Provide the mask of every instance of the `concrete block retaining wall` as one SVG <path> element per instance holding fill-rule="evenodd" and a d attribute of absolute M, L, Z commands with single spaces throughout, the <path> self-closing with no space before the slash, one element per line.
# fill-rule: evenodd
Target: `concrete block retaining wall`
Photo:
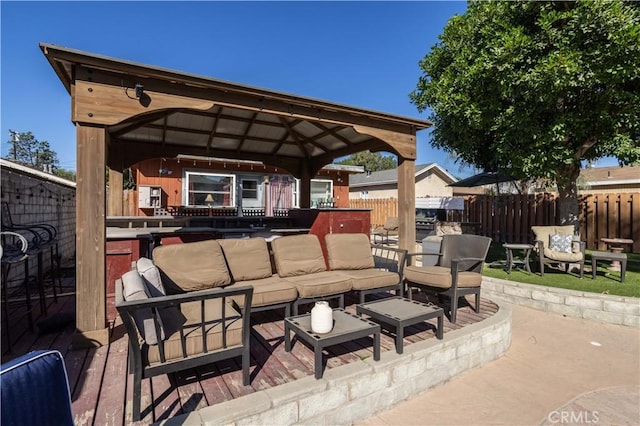
<path fill-rule="evenodd" d="M 577 291 L 559 288 L 548 287 L 509 281 L 495 278 L 483 277 L 482 290 L 482 296 L 496 301 L 500 300 L 544 311 L 575 317 L 621 325 L 636 327 L 640 327 L 640 299 L 632 297 L 626 297 Z"/>
<path fill-rule="evenodd" d="M 447 381 L 463 372 L 486 364 L 504 355 L 511 343 L 511 310 L 500 305 L 498 312 L 488 319 L 445 333 L 443 340 L 431 339 L 404 346 L 404 354 L 398 355 L 394 350 L 383 352 L 380 361 L 365 359 L 325 371 L 322 380 L 309 376 L 295 381 L 170 419 L 165 424 L 243 425 L 262 424 L 288 425 L 293 424 L 331 424 L 342 425 L 365 419 L 400 402 Z"/>

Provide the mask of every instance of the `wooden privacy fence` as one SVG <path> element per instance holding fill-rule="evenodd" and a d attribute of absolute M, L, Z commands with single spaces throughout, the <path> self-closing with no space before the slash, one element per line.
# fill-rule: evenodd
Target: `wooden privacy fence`
<path fill-rule="evenodd" d="M 371 227 L 375 228 L 383 226 L 388 217 L 398 217 L 398 200 L 395 198 L 381 198 L 379 199 L 350 199 L 350 208 L 361 209 L 371 209 Z"/>
<path fill-rule="evenodd" d="M 539 225 L 553 225 L 559 223 L 558 210 L 558 197 L 553 194 L 538 194 L 534 195 L 505 195 L 498 197 L 482 195 L 469 197 L 465 200 L 464 221 L 480 223 L 479 233 L 490 237 L 497 242 L 528 243 L 534 241 L 530 226 Z M 632 252 L 640 252 L 640 193 L 612 193 L 610 194 L 591 194 L 579 196 L 580 237 L 586 242 L 589 249 L 607 250 L 606 245 L 599 240 L 603 238 L 622 238 L 634 240 Z"/>
<path fill-rule="evenodd" d="M 465 197 L 465 209 L 461 212 L 448 212 L 446 220 L 474 224 L 478 234 L 489 236 L 496 242 L 529 243 L 533 241 L 531 226 L 558 224 L 558 196 L 549 193 L 532 195 L 508 195 L 498 196 L 478 195 Z M 587 242 L 587 248 L 591 249 L 606 250 L 606 245 L 600 242 L 600 238 L 619 238 L 632 239 L 634 243 L 631 251 L 640 253 L 640 193 L 612 193 L 608 194 L 592 194 L 579 196 L 579 217 L 581 225 L 580 233 L 581 239 Z M 371 221 L 372 227 L 381 226 L 388 216 L 397 216 L 397 199 L 350 199 L 350 208 L 372 208 Z"/>

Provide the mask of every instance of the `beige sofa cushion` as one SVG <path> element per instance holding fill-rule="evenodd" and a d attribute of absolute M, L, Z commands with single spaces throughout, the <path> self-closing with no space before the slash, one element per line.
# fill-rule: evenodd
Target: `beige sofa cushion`
<path fill-rule="evenodd" d="M 221 246 L 234 282 L 238 282 L 248 280 L 255 280 L 270 277 L 272 273 L 270 257 L 266 241 L 264 238 L 251 238 L 247 239 L 224 239 L 218 241 Z"/>
<path fill-rule="evenodd" d="M 365 290 L 391 286 L 398 285 L 400 279 L 397 273 L 374 268 L 369 269 L 349 270 L 341 270 L 340 273 L 351 278 L 352 282 L 352 290 Z"/>
<path fill-rule="evenodd" d="M 296 300 L 298 293 L 296 287 L 291 283 L 282 278 L 274 275 L 266 278 L 237 282 L 225 288 L 229 289 L 241 286 L 251 285 L 254 288 L 252 302 L 252 306 L 258 307 L 290 302 Z M 234 298 L 238 304 L 243 308 L 243 297 Z"/>
<path fill-rule="evenodd" d="M 203 353 L 203 346 L 200 301 L 183 303 L 181 307 L 183 328 L 186 339 L 186 356 Z M 205 329 L 207 346 L 209 352 L 223 347 L 222 330 L 222 324 L 220 320 L 222 316 L 222 299 L 210 299 L 205 301 L 205 315 L 206 325 Z M 228 304 L 225 308 L 226 319 L 225 326 L 227 331 L 226 336 L 227 347 L 242 345 L 242 320 L 240 314 Z M 184 357 L 178 324 L 173 324 L 171 328 L 174 332 L 168 336 L 164 343 L 165 356 L 167 360 L 179 359 Z M 151 365 L 160 361 L 159 345 L 143 347 L 143 354 Z"/>
<path fill-rule="evenodd" d="M 275 262 L 277 271 L 280 277 L 290 277 L 327 271 L 321 246 L 317 236 L 312 234 L 306 235 L 299 235 L 287 236 L 276 239 L 271 242 Z"/>
<path fill-rule="evenodd" d="M 153 251 L 153 260 L 163 275 L 163 283 L 168 294 L 185 291 L 201 290 L 231 284 L 231 278 L 219 243 L 213 239 L 205 241 L 170 245 L 156 247 Z"/>
<path fill-rule="evenodd" d="M 337 271 L 325 271 L 314 273 L 294 276 L 290 276 L 284 279 L 296 286 L 300 298 L 310 298 L 326 296 L 347 292 L 352 289 L 352 282 L 351 278 Z"/>
<path fill-rule="evenodd" d="M 346 233 L 342 234 L 329 234 L 325 235 L 325 239 L 328 257 L 329 268 L 332 270 L 354 270 L 374 268 L 375 264 L 371 249 L 369 238 L 367 235 L 360 233 Z"/>

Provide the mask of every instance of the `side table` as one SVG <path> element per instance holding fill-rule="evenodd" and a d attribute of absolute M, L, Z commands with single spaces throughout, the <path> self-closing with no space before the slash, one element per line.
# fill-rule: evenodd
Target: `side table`
<path fill-rule="evenodd" d="M 391 297 L 380 300 L 356 305 L 356 310 L 358 314 L 364 314 L 385 325 L 393 327 L 396 334 L 396 351 L 399 355 L 403 353 L 403 348 L 404 328 L 433 318 L 437 318 L 436 338 L 443 339 L 443 324 L 444 312 L 442 308 L 417 301 L 408 299 L 401 297 Z"/>
<path fill-rule="evenodd" d="M 363 319 L 356 315 L 346 312 L 343 308 L 338 308 L 333 310 L 334 327 L 330 332 L 321 334 L 315 333 L 311 330 L 311 315 L 309 314 L 284 318 L 284 329 L 285 351 L 290 353 L 291 349 L 291 343 L 290 332 L 293 331 L 296 336 L 313 347 L 315 359 L 314 361 L 315 375 L 315 379 L 320 379 L 323 373 L 322 364 L 322 350 L 326 347 L 354 340 L 371 335 L 373 335 L 373 339 L 374 361 L 380 360 L 380 325 L 368 320 Z"/>
<path fill-rule="evenodd" d="M 506 243 L 502 245 L 506 252 L 506 261 L 507 273 L 510 274 L 513 267 L 523 266 L 530 275 L 531 273 L 529 262 L 529 258 L 534 245 L 528 244 L 516 244 Z M 519 260 L 514 259 L 513 250 L 523 250 L 523 258 Z"/>

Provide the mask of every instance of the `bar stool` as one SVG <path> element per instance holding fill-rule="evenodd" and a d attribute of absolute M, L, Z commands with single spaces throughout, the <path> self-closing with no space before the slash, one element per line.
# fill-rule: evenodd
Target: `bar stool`
<path fill-rule="evenodd" d="M 0 232 L 0 257 L 2 274 L 1 291 L 3 302 L 3 315 L 5 322 L 5 331 L 7 339 L 7 347 L 10 352 L 12 345 L 10 336 L 9 313 L 9 284 L 8 279 L 12 266 L 24 263 L 24 275 L 22 283 L 25 291 L 26 313 L 30 330 L 34 329 L 31 301 L 29 285 L 29 264 L 28 243 L 26 238 L 22 235 L 16 232 L 6 231 Z"/>

